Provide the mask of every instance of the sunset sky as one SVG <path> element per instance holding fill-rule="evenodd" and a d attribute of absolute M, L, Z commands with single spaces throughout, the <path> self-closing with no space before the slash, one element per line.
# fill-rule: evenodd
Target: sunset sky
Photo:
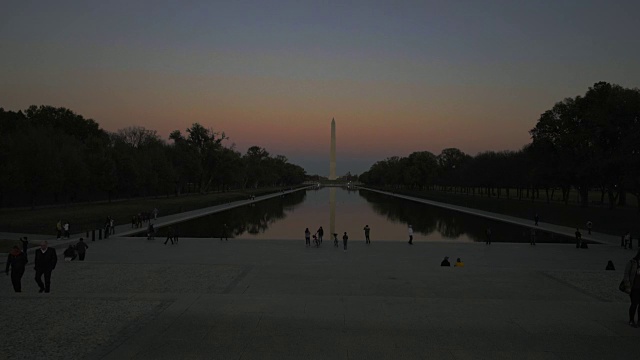
<path fill-rule="evenodd" d="M 338 174 L 365 172 L 376 160 L 427 150 L 437 154 L 444 148 L 456 147 L 472 155 L 485 150 L 517 150 L 530 141 L 529 134 L 540 114 L 564 98 L 582 94 L 597 81 L 606 81 L 628 87 L 640 87 L 640 1 L 529 1 L 117 1 L 10 1 L 3 1 L 0 12 L 0 107 L 16 111 L 33 104 L 66 107 L 97 122 L 108 132 L 134 125 L 156 130 L 164 139 L 174 129 L 184 130 L 195 122 L 224 133 L 242 154 L 252 144 L 266 148 L 272 155 L 282 154 L 312 174 L 329 175 L 330 119 L 336 118 Z"/>

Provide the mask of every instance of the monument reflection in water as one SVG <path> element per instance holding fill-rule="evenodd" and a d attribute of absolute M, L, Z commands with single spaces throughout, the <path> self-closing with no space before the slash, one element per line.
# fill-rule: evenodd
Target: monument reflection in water
<path fill-rule="evenodd" d="M 364 241 L 364 226 L 369 225 L 371 229 L 371 239 L 374 244 L 378 241 L 408 241 L 407 227 L 410 223 L 414 230 L 414 241 L 443 241 L 463 242 L 484 241 L 487 227 L 492 228 L 492 242 L 529 242 L 530 229 L 451 211 L 365 190 L 349 189 L 337 187 L 302 190 L 279 197 L 174 225 L 182 237 L 218 238 L 222 231 L 222 226 L 226 223 L 233 237 L 239 239 L 299 240 L 304 244 L 304 230 L 308 227 L 313 235 L 321 225 L 325 231 L 324 240 L 332 241 L 331 233 L 338 233 L 340 242 L 344 231 L 348 233 L 350 241 Z M 572 243 L 574 239 L 538 232 L 537 242 L 549 242 Z M 163 236 L 163 228 L 159 236 Z"/>

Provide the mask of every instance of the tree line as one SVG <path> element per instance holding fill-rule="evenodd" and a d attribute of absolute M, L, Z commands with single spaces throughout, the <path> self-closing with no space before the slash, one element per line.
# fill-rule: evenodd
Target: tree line
<path fill-rule="evenodd" d="M 183 133 L 179 130 L 174 130 L 166 141 L 154 131 L 134 125 L 111 133 L 101 129 L 96 121 L 84 117 L 66 108 L 34 105 L 23 111 L 7 111 L 0 107 L 0 206 L 85 201 L 143 196 L 177 195 L 189 192 L 225 191 L 235 189 L 296 185 L 304 182 L 306 174 L 302 167 L 289 163 L 285 156 L 273 156 L 264 148 L 252 146 L 243 155 L 232 146 L 225 146 L 226 135 L 195 123 Z"/>
<path fill-rule="evenodd" d="M 518 151 L 482 152 L 473 157 L 455 148 L 444 149 L 438 156 L 428 151 L 415 152 L 406 157 L 392 157 L 377 162 L 359 177 L 360 181 L 369 185 L 393 188 L 430 189 L 461 192 L 486 196 L 528 198 L 546 198 L 547 202 L 557 194 L 566 203 L 572 190 L 577 192 L 581 206 L 589 206 L 589 191 L 599 191 L 601 203 L 606 203 L 612 208 L 618 205 L 625 206 L 627 193 L 637 197 L 640 212 L 640 90 L 636 87 L 631 89 L 599 81 L 587 90 L 586 95 L 563 99 L 541 115 L 534 128 L 529 131 L 532 141 Z"/>

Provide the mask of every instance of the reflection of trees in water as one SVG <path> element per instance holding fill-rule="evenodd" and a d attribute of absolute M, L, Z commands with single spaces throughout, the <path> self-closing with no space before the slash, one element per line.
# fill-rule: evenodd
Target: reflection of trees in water
<path fill-rule="evenodd" d="M 279 197 L 254 203 L 207 216 L 187 221 L 172 226 L 179 230 L 181 236 L 186 237 L 212 237 L 217 238 L 221 236 L 223 232 L 223 227 L 226 223 L 229 237 L 234 237 L 242 234 L 246 232 L 250 234 L 257 234 L 266 231 L 270 225 L 277 221 L 284 219 L 289 211 L 303 203 L 306 197 L 306 191 L 297 191 Z M 166 236 L 166 229 L 162 228 L 159 232 L 159 236 Z"/>
<path fill-rule="evenodd" d="M 438 216 L 435 213 L 432 208 L 426 207 L 418 203 L 394 198 L 393 197 L 365 190 L 360 190 L 359 193 L 372 207 L 372 208 L 378 215 L 386 216 L 391 222 L 411 224 L 414 231 L 426 234 L 433 232 L 436 228 Z"/>
<path fill-rule="evenodd" d="M 213 224 L 212 227 L 215 235 L 221 233 L 223 224 L 227 224 L 231 234 L 235 237 L 244 233 L 254 234 L 258 234 L 266 231 L 270 225 L 286 217 L 288 211 L 292 210 L 305 201 L 306 195 L 306 191 L 298 191 L 277 198 L 252 204 L 244 207 L 233 209 L 221 214 L 220 219 Z"/>
<path fill-rule="evenodd" d="M 486 238 L 486 229 L 490 227 L 492 234 L 492 242 L 523 242 L 528 243 L 530 239 L 530 228 L 519 226 L 453 211 L 434 207 L 365 190 L 361 190 L 359 194 L 370 204 L 375 212 L 386 217 L 391 221 L 411 224 L 414 230 L 427 235 L 436 231 L 445 238 L 455 239 L 464 234 L 474 241 L 484 242 Z M 537 242 L 566 243 L 571 243 L 573 239 L 563 236 L 537 230 Z"/>

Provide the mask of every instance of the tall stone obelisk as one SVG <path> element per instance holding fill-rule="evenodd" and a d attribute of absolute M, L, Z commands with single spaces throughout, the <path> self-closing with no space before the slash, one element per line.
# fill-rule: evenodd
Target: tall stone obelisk
<path fill-rule="evenodd" d="M 336 178 L 336 134 L 335 121 L 332 117 L 331 128 L 331 134 L 330 157 L 330 165 L 329 180 L 335 180 Z"/>

